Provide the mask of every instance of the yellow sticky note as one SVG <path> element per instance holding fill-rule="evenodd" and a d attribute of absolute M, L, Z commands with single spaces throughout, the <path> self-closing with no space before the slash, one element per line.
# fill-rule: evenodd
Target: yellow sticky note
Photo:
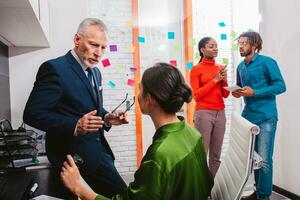
<path fill-rule="evenodd" d="M 133 20 L 131 19 L 127 21 L 126 22 L 126 26 L 131 27 L 133 26 Z"/>
<path fill-rule="evenodd" d="M 128 48 L 128 52 L 133 53 L 134 53 L 135 49 L 136 48 L 132 45 L 129 45 Z"/>
<path fill-rule="evenodd" d="M 118 73 L 123 73 L 125 71 L 125 67 L 123 65 L 119 64 L 115 66 L 115 71 Z"/>

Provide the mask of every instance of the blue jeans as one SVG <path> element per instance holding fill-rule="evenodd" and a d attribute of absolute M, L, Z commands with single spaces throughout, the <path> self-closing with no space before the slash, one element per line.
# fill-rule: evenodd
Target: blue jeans
<path fill-rule="evenodd" d="M 269 200 L 269 196 L 271 195 L 272 191 L 273 164 L 273 158 L 272 160 L 273 155 L 274 145 L 275 134 L 277 126 L 277 120 L 276 118 L 272 118 L 257 124 L 260 128 L 260 133 L 257 135 L 255 143 L 255 150 L 263 159 L 263 164 L 262 168 L 259 169 L 254 171 L 256 186 L 257 195 L 259 199 L 264 200 Z"/>

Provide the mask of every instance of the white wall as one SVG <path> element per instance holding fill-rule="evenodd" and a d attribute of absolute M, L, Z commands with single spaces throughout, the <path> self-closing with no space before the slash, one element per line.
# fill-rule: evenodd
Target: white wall
<path fill-rule="evenodd" d="M 140 43 L 140 56 L 141 74 L 146 69 L 152 66 L 157 62 L 163 62 L 170 63 L 170 60 L 177 60 L 177 68 L 183 72 L 185 71 L 183 37 L 183 1 L 179 0 L 151 0 L 153 1 L 145 0 L 139 0 L 139 20 L 138 18 L 139 25 L 139 35 L 145 38 L 145 43 Z M 152 138 L 155 132 L 155 128 L 151 118 L 147 115 L 142 115 L 142 126 L 143 148 L 143 153 L 144 155 L 152 142 Z M 175 32 L 175 40 L 168 40 L 168 32 Z M 175 46 L 179 46 L 180 50 L 176 50 Z"/>
<path fill-rule="evenodd" d="M 133 53 L 128 51 L 128 46 L 132 46 L 132 26 L 128 26 L 126 22 L 132 19 L 132 4 L 131 0 L 89 0 L 88 12 L 88 16 L 99 18 L 107 24 L 108 28 L 108 45 L 117 45 L 118 52 L 110 52 L 108 48 L 102 59 L 108 58 L 110 60 L 111 66 L 103 68 L 102 64 L 99 65 L 102 75 L 102 81 L 104 101 L 104 107 L 109 111 L 113 110 L 114 108 L 124 100 L 126 93 L 128 93 L 128 99 L 132 100 L 134 93 L 134 87 L 127 85 L 127 79 L 134 79 L 134 73 L 130 71 L 130 67 L 133 67 Z M 114 153 L 116 159 L 115 164 L 120 174 L 126 179 L 130 177 L 130 179 L 137 168 L 136 154 L 137 156 L 136 137 L 135 114 L 134 107 L 128 112 L 130 123 L 126 125 L 118 126 L 113 126 L 111 130 L 105 135 Z M 116 85 L 113 89 L 107 85 L 109 81 L 113 81 Z M 121 109 L 125 109 L 125 105 L 119 108 Z M 140 80 L 134 80 L 138 82 Z"/>
<path fill-rule="evenodd" d="M 77 0 L 76 3 L 72 0 L 57 1 L 51 0 L 49 2 L 50 44 L 50 48 L 23 48 L 9 47 L 9 59 L 10 81 L 11 114 L 13 127 L 17 127 L 21 124 L 23 112 L 25 105 L 33 85 L 38 68 L 44 61 L 63 55 L 70 49 L 73 47 L 73 37 L 76 31 L 78 24 L 87 16 L 87 0 Z"/>
<path fill-rule="evenodd" d="M 299 20 L 300 0 L 290 0 L 286 1 L 278 0 L 264 0 L 260 2 L 260 12 L 262 16 L 262 20 L 260 26 L 260 30 L 263 40 L 263 54 L 269 55 L 277 60 L 286 83 L 287 87 L 287 92 L 277 97 L 279 116 L 278 130 L 276 134 L 274 157 L 274 184 L 289 191 L 300 195 L 300 172 L 299 168 L 300 164 L 299 156 L 300 148 L 300 136 L 299 132 L 300 128 L 299 118 L 300 108 L 299 103 L 300 101 L 299 82 L 300 67 L 299 69 L 300 57 L 299 45 L 300 43 L 300 31 Z"/>

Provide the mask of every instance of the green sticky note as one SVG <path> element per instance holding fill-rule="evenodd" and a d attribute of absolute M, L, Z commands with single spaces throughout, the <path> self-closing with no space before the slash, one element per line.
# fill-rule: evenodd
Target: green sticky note
<path fill-rule="evenodd" d="M 239 50 L 238 49 L 238 45 L 237 44 L 233 44 L 232 46 L 232 50 L 235 51 Z"/>
<path fill-rule="evenodd" d="M 192 46 L 193 46 L 197 43 L 196 42 L 195 38 L 191 38 L 189 41 L 189 45 Z"/>
<path fill-rule="evenodd" d="M 237 33 L 234 31 L 232 31 L 230 35 L 232 39 L 235 39 L 237 37 Z"/>
<path fill-rule="evenodd" d="M 178 52 L 180 51 L 181 47 L 179 44 L 175 44 L 174 47 L 175 51 Z"/>
<path fill-rule="evenodd" d="M 195 58 L 196 60 L 200 60 L 200 55 L 198 51 L 196 54 L 195 52 Z"/>
<path fill-rule="evenodd" d="M 227 65 L 229 62 L 228 58 L 222 58 L 223 62 L 223 64 Z"/>

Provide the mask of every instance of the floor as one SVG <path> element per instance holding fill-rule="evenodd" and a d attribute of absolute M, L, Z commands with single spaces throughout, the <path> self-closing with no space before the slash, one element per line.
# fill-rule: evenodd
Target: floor
<path fill-rule="evenodd" d="M 255 176 L 251 175 L 250 176 L 247 183 L 245 187 L 245 192 L 244 190 L 243 196 L 247 196 L 251 194 L 253 192 L 254 186 L 254 177 Z M 288 200 L 290 199 L 277 193 L 273 191 L 271 196 L 270 199 L 271 200 Z"/>

